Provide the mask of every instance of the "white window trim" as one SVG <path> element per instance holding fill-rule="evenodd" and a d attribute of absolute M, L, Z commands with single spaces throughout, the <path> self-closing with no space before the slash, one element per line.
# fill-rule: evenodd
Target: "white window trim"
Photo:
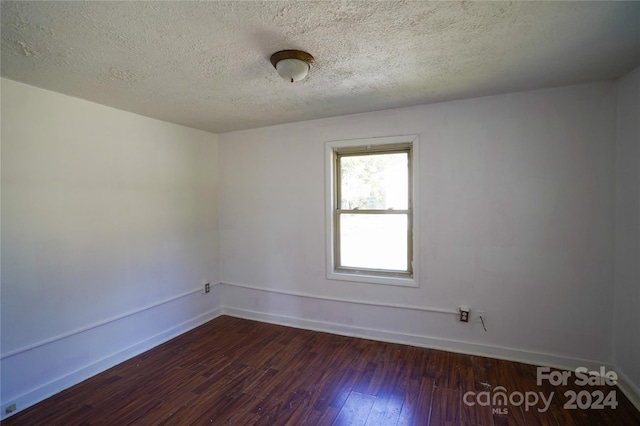
<path fill-rule="evenodd" d="M 419 227 L 420 205 L 418 197 L 419 191 L 418 185 L 419 181 L 419 140 L 418 135 L 406 135 L 400 136 L 370 138 L 325 142 L 325 202 L 326 210 L 325 214 L 326 224 L 325 228 L 326 238 L 326 259 L 327 279 L 376 284 L 415 287 L 419 287 L 419 244 L 420 236 Z M 412 157 L 413 219 L 413 266 L 412 264 L 413 274 L 412 278 L 374 276 L 335 271 L 334 258 L 335 237 L 333 232 L 334 226 L 334 210 L 335 206 L 334 187 L 335 168 L 334 159 L 334 149 L 339 148 L 363 146 L 369 145 L 373 146 L 378 145 L 399 144 L 401 143 L 412 143 Z"/>

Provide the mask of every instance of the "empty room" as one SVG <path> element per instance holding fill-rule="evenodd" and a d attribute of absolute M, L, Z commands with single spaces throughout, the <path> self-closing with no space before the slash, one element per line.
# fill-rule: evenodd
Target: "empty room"
<path fill-rule="evenodd" d="M 3 425 L 481 425 L 640 425 L 640 2 L 308 1 L 1 1 L 0 420 Z"/>

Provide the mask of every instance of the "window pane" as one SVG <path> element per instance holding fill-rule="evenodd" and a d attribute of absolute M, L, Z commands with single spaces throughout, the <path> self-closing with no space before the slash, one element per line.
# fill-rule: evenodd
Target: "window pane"
<path fill-rule="evenodd" d="M 348 267 L 408 271 L 407 236 L 407 214 L 341 214 L 340 219 L 340 246 L 341 266 Z"/>
<path fill-rule="evenodd" d="M 408 153 L 392 153 L 387 154 L 344 156 L 340 158 L 341 200 L 341 209 L 349 210 L 358 209 L 382 209 L 386 210 L 390 208 L 401 210 L 408 210 Z"/>

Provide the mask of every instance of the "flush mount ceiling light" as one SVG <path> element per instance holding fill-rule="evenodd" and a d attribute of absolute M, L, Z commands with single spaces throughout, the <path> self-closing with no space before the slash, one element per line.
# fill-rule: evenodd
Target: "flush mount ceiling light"
<path fill-rule="evenodd" d="M 293 83 L 304 79 L 308 74 L 310 67 L 314 60 L 313 56 L 305 52 L 297 50 L 284 50 L 275 53 L 271 56 L 270 60 L 280 76 L 284 79 Z"/>

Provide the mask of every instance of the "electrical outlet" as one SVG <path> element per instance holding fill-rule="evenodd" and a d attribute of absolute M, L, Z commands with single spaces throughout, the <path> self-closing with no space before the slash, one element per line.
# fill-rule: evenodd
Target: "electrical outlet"
<path fill-rule="evenodd" d="M 9 414 L 15 411 L 16 409 L 16 404 L 11 404 L 5 408 L 5 414 Z"/>
<path fill-rule="evenodd" d="M 204 286 L 204 293 L 209 293 L 210 291 L 210 283 L 205 283 Z"/>
<path fill-rule="evenodd" d="M 460 317 L 460 321 L 463 322 L 468 322 L 469 320 L 469 316 L 470 310 L 469 308 L 465 306 L 461 306 L 460 308 L 459 306 Z"/>

